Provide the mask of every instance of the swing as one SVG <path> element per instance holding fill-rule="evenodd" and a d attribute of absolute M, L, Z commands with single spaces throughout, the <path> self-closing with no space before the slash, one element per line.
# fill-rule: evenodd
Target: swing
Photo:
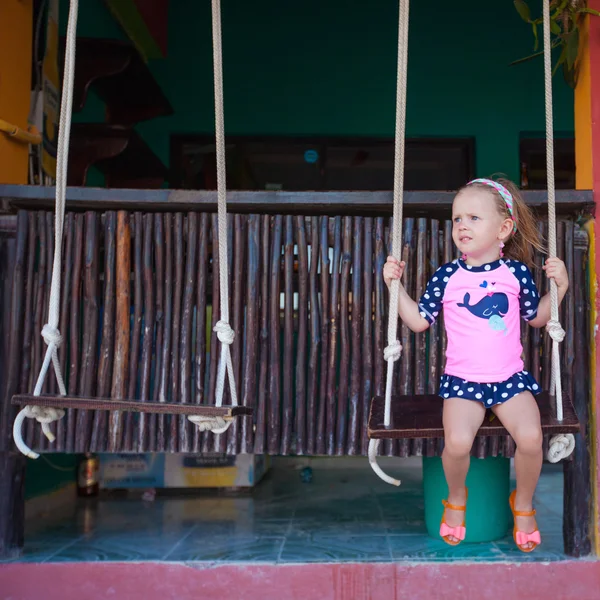
<path fill-rule="evenodd" d="M 252 416 L 254 409 L 238 405 L 235 380 L 230 351 L 235 335 L 229 323 L 228 267 L 224 124 L 220 0 L 212 0 L 213 57 L 214 61 L 217 173 L 219 273 L 220 297 L 220 319 L 215 328 L 221 347 L 216 384 L 215 407 L 179 403 L 122 401 L 105 398 L 83 398 L 67 395 L 57 351 L 63 341 L 58 328 L 60 306 L 63 225 L 65 206 L 68 155 L 73 95 L 78 0 L 71 0 L 68 20 L 57 160 L 55 215 L 55 248 L 49 304 L 48 322 L 41 331 L 48 348 L 32 395 L 13 395 L 12 403 L 23 407 L 14 421 L 13 436 L 17 449 L 30 458 L 38 458 L 38 454 L 29 449 L 22 437 L 22 425 L 26 418 L 34 418 L 41 424 L 44 435 L 52 442 L 55 438 L 48 425 L 64 417 L 67 408 L 108 411 L 123 411 L 161 414 L 184 415 L 201 430 L 218 434 L 225 433 L 237 416 Z M 41 396 L 41 390 L 51 361 L 53 365 L 60 393 L 54 396 Z M 226 374 L 228 375 L 232 406 L 222 406 Z"/>
<path fill-rule="evenodd" d="M 377 457 L 380 441 L 386 439 L 443 437 L 442 406 L 439 396 L 433 395 L 392 396 L 393 365 L 400 358 L 402 349 L 397 337 L 399 281 L 393 279 L 390 292 L 388 332 L 388 345 L 384 351 L 384 359 L 388 362 L 385 397 L 374 397 L 371 404 L 368 425 L 369 445 L 368 449 L 369 463 L 377 475 L 388 483 L 398 486 L 400 481 L 389 476 L 378 466 Z M 562 396 L 559 345 L 566 335 L 559 322 L 557 287 L 552 279 L 550 287 L 551 299 L 551 318 L 545 328 L 552 339 L 552 364 L 550 393 L 544 392 L 537 397 L 541 415 L 542 432 L 553 435 L 547 457 L 553 463 L 569 456 L 574 451 L 574 434 L 580 432 L 579 422 L 570 399 Z M 402 223 L 407 64 L 409 12 L 409 0 L 399 0 L 398 64 L 396 110 L 394 199 L 392 237 L 392 256 L 401 257 L 402 243 Z M 549 1 L 544 1 L 544 58 L 546 114 L 546 138 L 548 197 L 549 257 L 556 257 L 555 181 L 554 174 L 552 95 L 552 74 L 551 70 Z M 508 434 L 498 419 L 486 420 L 478 432 L 478 436 L 495 436 Z"/>

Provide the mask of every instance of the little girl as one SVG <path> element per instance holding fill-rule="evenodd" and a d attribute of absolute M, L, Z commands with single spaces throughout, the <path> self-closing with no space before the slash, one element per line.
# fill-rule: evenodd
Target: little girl
<path fill-rule="evenodd" d="M 445 441 L 442 460 L 449 491 L 439 534 L 451 546 L 465 539 L 466 483 L 471 447 L 488 407 L 496 414 L 516 443 L 515 462 L 517 485 L 509 500 L 515 520 L 513 536 L 521 551 L 529 552 L 542 542 L 532 507 L 533 497 L 543 462 L 540 414 L 534 395 L 542 390 L 532 375 L 523 369 L 519 315 L 535 328 L 544 327 L 550 318 L 550 294 L 540 298 L 528 266 L 533 266 L 533 248 L 541 249 L 534 216 L 521 197 L 515 185 L 503 180 L 475 179 L 459 190 L 452 204 L 453 240 L 461 254 L 460 258 L 440 267 L 431 278 L 419 303 L 414 302 L 401 284 L 398 305 L 399 318 L 414 332 L 423 332 L 434 322 L 443 308 L 447 335 L 446 366 L 440 384 L 439 394 L 443 399 L 443 421 Z M 547 276 L 556 282 L 560 302 L 569 286 L 565 265 L 559 258 L 547 259 L 543 268 Z M 382 272 L 389 288 L 391 281 L 402 277 L 406 264 L 389 256 Z"/>

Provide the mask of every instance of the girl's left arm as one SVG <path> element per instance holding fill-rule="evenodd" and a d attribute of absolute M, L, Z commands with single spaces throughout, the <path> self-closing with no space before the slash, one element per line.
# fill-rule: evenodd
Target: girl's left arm
<path fill-rule="evenodd" d="M 562 301 L 569 287 L 569 277 L 564 262 L 558 258 L 549 258 L 543 267 L 548 278 L 555 281 L 557 286 L 559 306 Z M 536 317 L 529 322 L 530 326 L 538 328 L 544 327 L 551 318 L 550 294 L 549 292 L 541 298 L 539 303 Z"/>

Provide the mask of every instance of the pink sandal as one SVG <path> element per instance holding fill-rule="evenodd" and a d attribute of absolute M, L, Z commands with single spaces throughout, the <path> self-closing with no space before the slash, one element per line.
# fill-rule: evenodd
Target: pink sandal
<path fill-rule="evenodd" d="M 440 528 L 440 535 L 445 542 L 451 546 L 455 546 L 465 539 L 466 533 L 465 523 L 466 515 L 466 502 L 464 506 L 459 506 L 451 504 L 446 500 L 442 500 L 442 502 L 444 509 L 442 516 Z M 447 509 L 465 512 L 465 517 L 463 519 L 462 525 L 454 527 L 450 527 L 445 521 L 446 511 Z M 459 541 L 449 540 L 450 536 L 455 538 Z M 467 496 L 468 498 L 468 490 L 466 490 Z"/>
<path fill-rule="evenodd" d="M 529 553 L 533 551 L 537 546 L 541 544 L 541 537 L 539 529 L 537 527 L 532 533 L 526 533 L 517 529 L 516 522 L 516 517 L 528 517 L 535 516 L 536 512 L 535 510 L 529 511 L 519 511 L 515 510 L 515 502 L 516 490 L 513 490 L 509 498 L 509 503 L 515 522 L 513 530 L 513 538 L 518 548 L 523 552 Z M 529 542 L 534 543 L 534 546 L 530 548 L 526 547 Z"/>

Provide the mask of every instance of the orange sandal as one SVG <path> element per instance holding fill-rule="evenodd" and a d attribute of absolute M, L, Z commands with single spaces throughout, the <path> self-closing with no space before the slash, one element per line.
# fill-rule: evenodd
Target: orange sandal
<path fill-rule="evenodd" d="M 532 533 L 526 533 L 518 530 L 516 524 L 516 517 L 528 517 L 535 516 L 536 512 L 535 510 L 529 511 L 515 511 L 515 502 L 516 490 L 513 490 L 509 498 L 509 503 L 515 522 L 513 530 L 513 538 L 518 548 L 523 552 L 529 553 L 533 551 L 537 546 L 541 544 L 541 538 L 540 531 L 536 528 Z M 529 542 L 534 543 L 534 546 L 530 548 L 525 547 Z"/>
<path fill-rule="evenodd" d="M 442 516 L 440 528 L 440 535 L 445 542 L 451 546 L 455 546 L 465 539 L 466 531 L 465 525 L 466 513 L 466 502 L 464 506 L 451 505 L 447 500 L 442 500 L 442 502 L 444 509 Z M 450 527 L 445 521 L 446 511 L 447 509 L 465 512 L 465 516 L 463 519 L 462 525 L 454 527 Z M 450 540 L 450 536 L 457 538 L 458 541 Z M 467 494 L 468 499 L 468 490 L 466 490 Z"/>

